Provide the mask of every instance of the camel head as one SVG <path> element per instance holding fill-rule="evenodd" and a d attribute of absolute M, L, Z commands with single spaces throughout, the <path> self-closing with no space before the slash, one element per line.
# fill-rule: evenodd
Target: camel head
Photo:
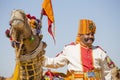
<path fill-rule="evenodd" d="M 32 51 L 38 47 L 37 43 L 38 45 L 41 41 L 43 36 L 41 33 L 41 23 L 40 25 L 41 21 L 38 19 L 36 19 L 36 17 L 26 14 L 23 10 L 17 9 L 19 10 L 13 10 L 10 17 L 10 25 L 9 36 L 11 40 L 12 44 L 13 47 L 16 48 L 16 51 L 21 50 L 23 50 L 25 54 L 26 53 L 30 52 Z M 6 31 L 7 33 L 7 30 Z"/>
<path fill-rule="evenodd" d="M 23 12 L 25 11 L 19 10 L 13 10 L 11 14 L 10 21 L 10 27 L 11 25 L 10 30 L 10 34 L 13 40 L 16 41 L 20 42 L 22 38 L 23 39 L 30 38 L 32 34 L 32 31 L 30 25 L 29 27 L 28 19 L 25 13 Z"/>

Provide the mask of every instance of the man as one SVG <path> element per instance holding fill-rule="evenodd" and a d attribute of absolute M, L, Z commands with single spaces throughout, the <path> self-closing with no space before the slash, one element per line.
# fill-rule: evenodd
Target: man
<path fill-rule="evenodd" d="M 67 70 L 68 68 L 67 76 L 66 80 L 76 80 L 74 79 L 83 80 L 112 80 L 112 78 L 111 71 L 113 67 L 115 67 L 114 63 L 109 58 L 104 50 L 98 46 L 94 46 L 92 45 L 94 41 L 94 35 L 96 31 L 96 27 L 93 21 L 91 20 L 86 19 L 82 19 L 81 21 L 80 19 L 80 24 L 78 29 L 78 33 L 76 38 L 76 42 L 65 46 L 63 50 L 57 57 L 53 58 L 49 58 L 45 56 L 45 59 L 43 63 L 45 67 L 53 68 L 57 68 L 62 67 L 66 65 L 68 66 Z"/>

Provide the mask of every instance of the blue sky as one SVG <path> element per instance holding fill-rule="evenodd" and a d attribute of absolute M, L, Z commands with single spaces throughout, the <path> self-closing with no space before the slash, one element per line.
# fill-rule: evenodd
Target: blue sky
<path fill-rule="evenodd" d="M 119 38 L 120 32 L 120 0 L 52 0 L 53 7 L 55 20 L 56 30 L 56 45 L 54 45 L 54 42 L 51 36 L 48 34 L 47 29 L 47 18 L 45 17 L 44 16 L 42 21 L 43 23 L 42 32 L 44 36 L 43 39 L 47 44 L 48 45 L 46 49 L 46 55 L 50 57 L 53 57 L 62 50 L 65 44 L 69 44 L 70 42 L 75 41 L 76 33 L 77 35 L 78 24 L 79 20 L 84 18 L 93 20 L 95 23 L 97 27 L 97 31 L 95 35 L 95 40 L 94 45 L 98 45 L 102 47 L 107 53 L 115 63 L 116 65 L 120 67 L 120 46 L 119 48 L 120 42 L 120 36 Z M 5 35 L 5 30 L 9 28 L 9 22 L 11 11 L 14 9 L 23 9 L 26 13 L 30 13 L 30 14 L 35 16 L 38 18 L 40 17 L 41 7 L 43 0 L 1 0 L 0 3 L 0 12 L 1 10 L 0 17 L 0 52 L 0 75 L 5 76 L 11 76 L 14 70 L 15 64 L 15 53 L 14 48 L 11 47 L 11 45 L 10 41 Z M 54 70 L 59 71 L 65 72 L 66 71 L 66 67 L 62 67 L 64 68 L 56 69 Z"/>

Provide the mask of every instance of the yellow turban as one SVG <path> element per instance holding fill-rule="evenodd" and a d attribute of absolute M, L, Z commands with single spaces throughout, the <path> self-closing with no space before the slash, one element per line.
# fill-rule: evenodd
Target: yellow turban
<path fill-rule="evenodd" d="M 93 33 L 97 32 L 96 31 L 96 27 L 93 21 L 91 20 L 85 19 L 81 19 L 83 20 L 80 20 L 78 28 L 78 31 L 76 39 L 76 43 L 79 43 L 80 41 L 80 34 L 87 34 L 92 32 Z"/>

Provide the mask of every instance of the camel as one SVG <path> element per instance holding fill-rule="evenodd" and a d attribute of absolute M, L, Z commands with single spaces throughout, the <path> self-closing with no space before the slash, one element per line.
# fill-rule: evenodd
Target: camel
<path fill-rule="evenodd" d="M 33 15 L 31 18 L 30 13 L 28 16 L 23 10 L 17 9 L 19 10 L 13 10 L 11 14 L 10 21 L 10 30 L 6 31 L 7 34 L 8 32 L 7 36 L 9 36 L 12 43 L 12 45 L 15 49 L 16 59 L 16 64 L 15 69 L 13 75 L 9 78 L 1 77 L 0 80 L 42 80 L 43 75 L 42 60 L 42 56 L 44 55 L 46 46 L 47 46 L 45 42 L 42 41 L 42 38 L 43 36 L 41 32 L 41 22 L 38 18 L 37 20 Z"/>

